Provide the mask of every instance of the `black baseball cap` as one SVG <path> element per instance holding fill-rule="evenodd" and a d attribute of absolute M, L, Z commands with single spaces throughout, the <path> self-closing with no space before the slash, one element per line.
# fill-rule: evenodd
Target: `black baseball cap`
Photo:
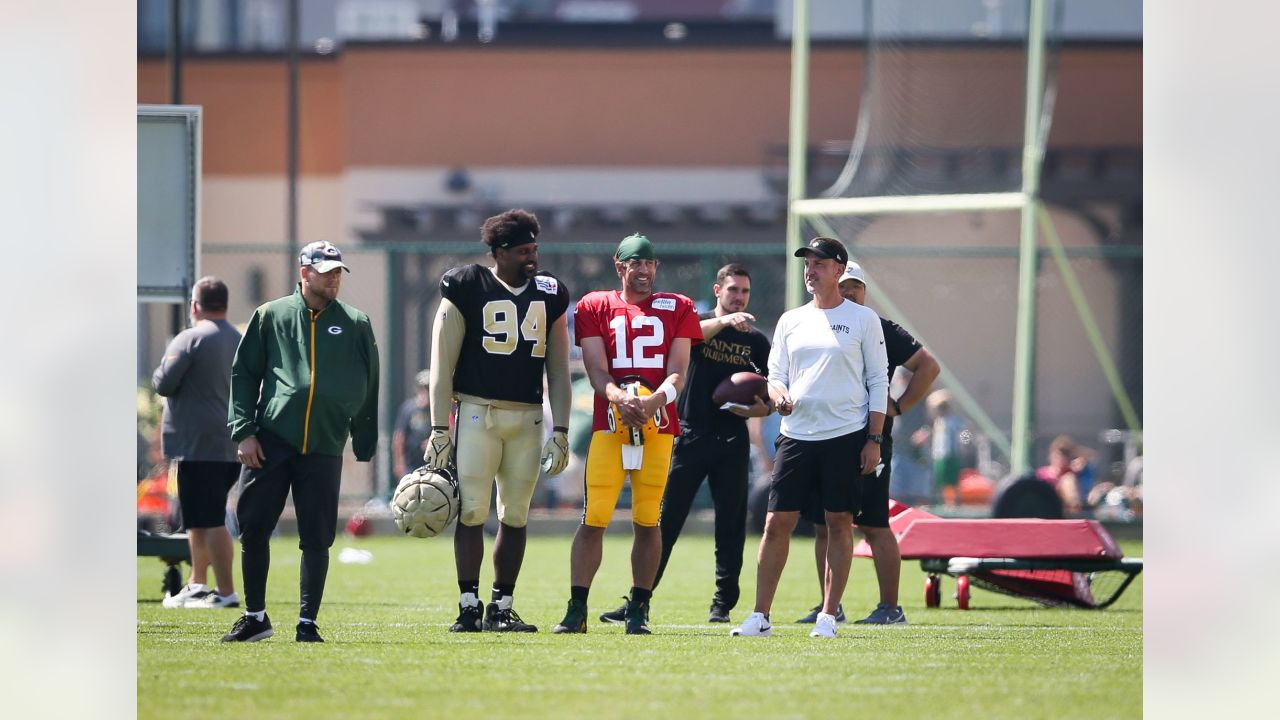
<path fill-rule="evenodd" d="M 825 237 L 814 237 L 808 245 L 793 252 L 795 257 L 802 257 L 810 253 L 820 258 L 836 260 L 841 266 L 848 263 L 848 253 L 843 244 L 837 239 Z"/>

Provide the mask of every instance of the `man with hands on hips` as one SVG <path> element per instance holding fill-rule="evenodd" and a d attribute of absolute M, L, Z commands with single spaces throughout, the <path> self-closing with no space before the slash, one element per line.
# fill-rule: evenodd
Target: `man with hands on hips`
<path fill-rule="evenodd" d="M 769 393 L 774 406 L 783 417 L 769 496 L 769 510 L 759 551 L 755 611 L 730 634 L 737 636 L 771 636 L 770 608 L 787 558 L 790 537 L 802 511 L 819 495 L 829 529 L 824 605 L 810 636 L 836 637 L 836 615 L 848 578 L 852 554 L 852 520 L 859 510 L 864 477 L 873 473 L 881 458 L 880 446 L 887 403 L 887 359 L 879 317 L 873 311 L 843 298 L 837 286 L 849 258 L 846 249 L 836 238 L 817 237 L 794 254 L 804 259 L 804 282 L 813 302 L 782 314 L 777 324 L 769 360 Z M 847 468 L 851 457 L 859 457 L 861 475 L 850 478 Z"/>

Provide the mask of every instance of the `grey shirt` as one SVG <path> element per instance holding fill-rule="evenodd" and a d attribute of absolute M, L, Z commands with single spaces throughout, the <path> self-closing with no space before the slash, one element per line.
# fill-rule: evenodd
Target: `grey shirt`
<path fill-rule="evenodd" d="M 152 385 L 158 394 L 166 398 L 162 429 L 162 447 L 166 458 L 193 461 L 237 461 L 236 444 L 231 439 L 226 420 L 227 416 L 232 361 L 242 335 L 226 320 L 201 320 L 193 327 L 181 332 L 169 343 L 159 367 L 153 372 Z"/>

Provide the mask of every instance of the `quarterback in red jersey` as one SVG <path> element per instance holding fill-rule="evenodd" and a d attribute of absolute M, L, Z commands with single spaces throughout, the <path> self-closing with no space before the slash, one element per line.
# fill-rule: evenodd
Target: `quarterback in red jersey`
<path fill-rule="evenodd" d="M 584 518 L 574 537 L 571 555 L 571 596 L 565 618 L 552 632 L 587 632 L 587 592 L 601 561 L 603 537 L 628 474 L 631 482 L 634 535 L 632 558 L 633 586 L 626 613 L 627 634 L 648 634 L 648 606 L 661 553 L 661 536 L 658 523 L 675 437 L 679 432 L 675 400 L 684 383 L 692 344 L 703 339 L 694 303 L 685 295 L 653 291 L 658 263 L 652 243 L 639 233 L 623 239 L 614 255 L 615 269 L 622 282 L 621 290 L 592 292 L 581 299 L 575 309 L 576 342 L 581 346 L 585 369 L 596 392 L 591 443 L 587 458 Z"/>

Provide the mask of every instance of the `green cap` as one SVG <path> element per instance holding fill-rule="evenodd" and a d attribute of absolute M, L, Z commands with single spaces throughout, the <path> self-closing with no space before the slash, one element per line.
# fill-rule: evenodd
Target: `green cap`
<path fill-rule="evenodd" d="M 656 254 L 650 240 L 642 234 L 636 233 L 622 239 L 615 253 L 615 260 L 623 262 L 633 259 L 657 260 Z"/>

